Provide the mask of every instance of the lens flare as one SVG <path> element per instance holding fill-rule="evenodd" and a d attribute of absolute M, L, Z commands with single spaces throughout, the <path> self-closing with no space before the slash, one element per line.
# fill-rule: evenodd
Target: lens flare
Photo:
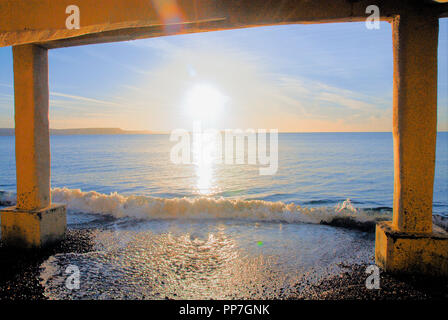
<path fill-rule="evenodd" d="M 178 33 L 182 31 L 182 24 L 185 20 L 182 11 L 178 5 L 176 0 L 152 0 L 155 9 L 161 21 L 164 26 L 165 31 L 167 34 Z"/>

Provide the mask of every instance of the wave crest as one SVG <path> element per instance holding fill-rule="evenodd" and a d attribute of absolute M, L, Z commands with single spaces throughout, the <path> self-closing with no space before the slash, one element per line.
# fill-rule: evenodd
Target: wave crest
<path fill-rule="evenodd" d="M 332 220 L 350 219 L 355 220 L 359 223 L 371 223 L 391 217 L 377 212 L 361 210 L 352 210 L 351 206 L 332 208 L 327 207 L 319 208 L 302 207 L 293 203 L 273 202 L 261 200 L 247 200 L 203 197 L 197 198 L 161 198 L 145 196 L 127 196 L 116 193 L 104 194 L 93 191 L 84 192 L 79 189 L 53 188 L 52 193 L 53 201 L 66 203 L 69 210 L 86 213 L 111 215 L 117 218 L 126 217 L 132 217 L 142 219 L 165 219 L 169 218 L 206 219 L 239 219 L 259 221 L 280 221 L 290 223 L 320 223 L 331 224 Z"/>
<path fill-rule="evenodd" d="M 117 193 L 104 194 L 94 191 L 84 192 L 79 189 L 55 188 L 51 192 L 53 202 L 65 203 L 69 211 L 76 213 L 80 213 L 106 215 L 118 218 L 128 217 L 147 220 L 156 219 L 235 219 L 251 221 L 322 224 L 350 228 L 360 229 L 366 231 L 374 231 L 376 221 L 391 220 L 391 213 L 370 209 L 356 209 L 348 199 L 335 207 L 303 207 L 299 205 L 277 201 L 234 199 L 205 197 L 191 198 L 164 198 L 132 195 L 128 196 Z M 8 192 L 0 192 L 0 206 L 14 205 L 16 201 L 15 194 Z"/>

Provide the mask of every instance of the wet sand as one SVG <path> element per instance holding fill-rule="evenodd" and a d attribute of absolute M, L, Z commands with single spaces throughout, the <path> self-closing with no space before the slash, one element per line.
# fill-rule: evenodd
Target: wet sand
<path fill-rule="evenodd" d="M 448 279 L 432 278 L 412 276 L 395 276 L 382 271 L 380 277 L 380 289 L 366 289 L 365 280 L 368 275 L 365 272 L 367 265 L 343 265 L 341 273 L 330 276 L 316 283 L 304 286 L 301 282 L 296 294 L 286 297 L 278 297 L 282 299 L 300 300 L 307 299 L 318 300 L 448 300 Z M 5 248 L 0 241 L 0 300 L 45 300 L 44 292 L 38 278 L 40 265 L 53 254 L 60 253 L 66 253 L 70 252 L 81 253 L 92 251 L 93 247 L 92 232 L 88 230 L 71 230 L 67 231 L 65 239 L 57 245 L 43 250 L 21 250 Z"/>

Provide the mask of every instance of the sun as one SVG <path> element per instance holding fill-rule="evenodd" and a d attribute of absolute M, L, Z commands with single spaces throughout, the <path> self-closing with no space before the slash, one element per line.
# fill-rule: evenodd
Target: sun
<path fill-rule="evenodd" d="M 212 121 L 218 119 L 221 112 L 227 99 L 215 86 L 208 84 L 200 83 L 202 84 L 197 84 L 190 88 L 186 96 L 186 104 L 185 102 L 186 111 L 191 118 L 195 121 Z"/>

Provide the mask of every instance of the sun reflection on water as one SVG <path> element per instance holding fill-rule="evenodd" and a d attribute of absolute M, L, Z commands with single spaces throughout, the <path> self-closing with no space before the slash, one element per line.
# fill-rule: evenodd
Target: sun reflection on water
<path fill-rule="evenodd" d="M 197 178 L 195 186 L 197 193 L 204 195 L 211 195 L 217 192 L 216 177 L 216 165 L 219 161 L 222 153 L 221 148 L 222 144 L 219 132 L 211 129 L 202 131 L 202 123 L 210 128 L 216 127 L 220 121 L 220 115 L 228 99 L 220 90 L 213 85 L 208 83 L 196 83 L 190 87 L 186 94 L 184 103 L 184 107 L 187 117 L 193 121 L 193 143 L 192 147 L 193 161 L 195 168 L 195 174 Z"/>
<path fill-rule="evenodd" d="M 220 136 L 215 133 L 202 132 L 194 135 L 193 142 L 193 162 L 195 166 L 195 173 L 197 178 L 196 185 L 197 192 L 202 195 L 210 195 L 218 191 L 218 187 L 216 184 L 216 166 L 220 157 Z"/>

